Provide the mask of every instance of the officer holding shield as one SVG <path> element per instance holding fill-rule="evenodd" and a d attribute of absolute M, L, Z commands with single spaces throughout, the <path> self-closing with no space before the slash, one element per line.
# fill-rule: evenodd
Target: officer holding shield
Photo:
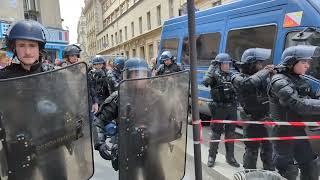
<path fill-rule="evenodd" d="M 44 52 L 44 48 L 46 43 L 46 40 L 44 32 L 45 28 L 39 23 L 35 21 L 27 20 L 23 20 L 17 22 L 11 26 L 6 37 L 6 46 L 9 51 L 13 52 L 14 57 L 17 57 L 20 62 L 20 64 L 13 63 L 0 71 L 0 79 L 12 78 L 15 77 L 33 74 L 36 73 L 43 72 L 45 68 L 42 65 L 42 60 Z"/>
<path fill-rule="evenodd" d="M 120 172 L 120 179 L 141 179 L 146 180 L 153 179 L 157 180 L 172 179 L 179 179 L 182 177 L 176 178 L 176 173 L 165 171 L 164 164 L 173 160 L 171 159 L 165 159 L 166 155 L 175 156 L 175 152 L 170 152 L 168 143 L 179 139 L 182 135 L 182 125 L 180 111 L 176 110 L 173 103 L 168 103 L 165 101 L 168 97 L 156 89 L 151 88 L 153 80 L 144 78 L 151 77 L 151 71 L 146 61 L 138 58 L 131 58 L 125 62 L 123 74 L 123 79 L 126 80 L 119 85 L 120 89 L 110 95 L 103 104 L 100 111 L 95 115 L 97 116 L 94 122 L 95 149 L 99 151 L 101 156 L 105 159 L 113 161 L 113 166 L 115 167 L 113 152 L 115 145 L 111 148 L 106 145 L 105 141 L 106 127 L 113 119 L 117 119 L 119 143 L 116 165 Z M 178 155 L 182 155 L 180 160 L 175 159 L 174 162 L 184 167 L 184 153 L 180 150 Z M 186 79 L 189 79 L 189 74 L 185 72 Z M 186 87 L 185 97 L 187 98 L 188 90 Z M 166 79 L 160 79 L 161 83 L 166 82 Z M 188 85 L 188 81 L 186 81 L 185 85 Z M 185 107 L 187 110 L 187 102 Z"/>
<path fill-rule="evenodd" d="M 78 45 L 72 44 L 64 48 L 63 53 L 63 58 L 67 59 L 66 60 L 66 64 L 68 65 L 73 64 L 79 61 L 81 49 Z"/>
<path fill-rule="evenodd" d="M 92 165 L 89 157 L 85 155 L 81 156 L 72 144 L 87 143 L 87 148 L 81 148 L 87 152 L 91 152 L 89 132 L 85 136 L 83 132 L 85 121 L 82 119 L 90 116 L 85 112 L 88 108 L 87 100 L 79 100 L 73 96 L 66 98 L 57 98 L 57 94 L 62 97 L 64 93 L 70 94 L 71 88 L 78 84 L 86 84 L 86 75 L 80 74 L 81 70 L 86 69 L 84 64 L 80 70 L 77 66 L 73 66 L 73 70 L 78 70 L 76 73 L 82 81 L 71 83 L 65 83 L 61 78 L 65 78 L 70 73 L 63 69 L 48 73 L 40 73 L 46 71 L 43 67 L 42 59 L 46 42 L 45 34 L 46 28 L 37 22 L 32 20 L 21 20 L 11 25 L 6 38 L 6 46 L 20 62 L 20 64 L 12 64 L 1 70 L 0 71 L 0 81 L 2 86 L 0 108 L 0 137 L 2 146 L 0 153 L 5 155 L 5 159 L 0 158 L 1 174 L 1 176 L 7 176 L 9 180 L 22 180 L 39 179 L 54 180 L 58 179 L 63 180 L 75 178 L 73 179 L 80 179 L 89 177 L 90 169 L 88 165 Z M 69 162 L 76 168 L 72 169 L 79 172 L 75 175 L 66 172 L 71 168 L 67 165 Z M 68 107 L 78 101 L 80 105 L 76 105 L 75 109 L 79 109 L 80 113 Z M 77 93 L 87 95 L 86 87 Z M 89 163 L 81 162 L 86 156 Z M 78 170 L 85 166 L 86 172 Z M 47 82 L 50 78 L 53 82 Z M 78 174 L 84 177 L 78 178 Z M 83 167 L 78 166 L 75 161 Z M 73 158 L 77 156 L 81 159 Z M 81 137 L 85 137 L 78 141 Z M 38 73 L 42 74 L 34 75 Z"/>
<path fill-rule="evenodd" d="M 42 72 L 47 69 L 42 63 L 42 59 L 43 57 L 46 40 L 44 32 L 47 29 L 39 23 L 35 21 L 29 20 L 21 20 L 12 25 L 11 26 L 6 37 L 6 46 L 20 62 L 20 64 L 12 64 L 4 69 L 0 71 L 0 79 L 4 79 L 17 77 L 29 75 Z M 23 169 L 18 168 L 14 163 L 9 163 L 8 167 L 11 172 L 8 176 L 9 180 L 13 179 L 24 180 L 29 179 L 34 176 L 34 170 L 32 167 Z M 42 175 L 48 179 L 53 178 L 59 178 L 66 177 L 64 168 L 59 168 L 65 166 L 63 165 L 63 160 L 56 160 L 56 168 L 49 170 L 45 168 L 41 168 Z M 9 153 L 7 158 L 11 161 L 10 158 L 20 156 L 17 154 L 11 154 Z M 55 176 L 49 171 L 55 172 L 59 172 L 60 176 Z M 38 158 L 40 159 L 45 156 L 43 156 Z M 7 151 L 13 151 L 12 149 Z M 61 154 L 55 154 L 58 156 Z"/>

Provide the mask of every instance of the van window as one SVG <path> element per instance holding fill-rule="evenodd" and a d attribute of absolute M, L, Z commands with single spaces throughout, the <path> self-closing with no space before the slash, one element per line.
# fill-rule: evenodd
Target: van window
<path fill-rule="evenodd" d="M 293 41 L 292 38 L 293 37 L 299 33 L 299 31 L 295 31 L 287 34 L 286 38 L 286 42 L 285 47 L 286 48 L 293 46 L 300 45 L 307 45 L 320 46 L 320 38 L 319 33 L 315 33 L 315 35 L 311 36 L 305 41 Z M 320 80 L 320 58 L 318 58 L 311 61 L 309 70 L 308 70 L 307 74 L 312 76 Z"/>
<path fill-rule="evenodd" d="M 162 41 L 162 48 L 161 53 L 165 51 L 169 51 L 171 52 L 173 56 L 177 57 L 178 46 L 179 44 L 179 39 L 166 39 Z"/>
<path fill-rule="evenodd" d="M 227 53 L 234 59 L 240 62 L 243 52 L 246 50 L 250 48 L 261 48 L 274 49 L 275 42 L 276 38 L 276 25 L 267 25 L 269 26 L 265 26 L 249 28 L 242 29 L 232 30 L 228 33 L 227 42 L 226 53 Z M 268 63 L 272 63 L 272 62 L 271 58 Z"/>
<path fill-rule="evenodd" d="M 211 33 L 207 34 L 203 34 L 199 35 L 196 39 L 198 66 L 209 66 L 211 61 L 215 58 L 219 51 L 220 41 L 221 37 L 220 33 Z M 183 42 L 182 55 L 182 64 L 186 65 L 190 65 L 189 58 L 189 43 L 188 38 L 185 38 Z"/>

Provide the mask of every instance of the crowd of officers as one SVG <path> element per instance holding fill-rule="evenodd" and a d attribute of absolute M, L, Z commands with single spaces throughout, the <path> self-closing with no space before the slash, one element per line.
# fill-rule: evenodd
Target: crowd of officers
<path fill-rule="evenodd" d="M 319 97 L 312 93 L 310 83 L 300 76 L 305 74 L 310 67 L 309 62 L 318 55 L 319 47 L 304 45 L 300 45 L 288 48 L 283 52 L 280 65 L 275 67 L 267 63 L 271 56 L 271 50 L 259 48 L 247 49 L 243 54 L 241 60 L 236 63 L 227 53 L 218 54 L 211 64 L 203 80 L 203 85 L 210 87 L 213 101 L 209 106 L 214 119 L 235 120 L 239 102 L 249 120 L 256 121 L 309 121 L 320 115 L 320 102 Z M 143 70 L 147 72 L 144 77 L 150 77 L 150 68 L 145 60 L 137 58 L 127 60 L 123 57 L 116 57 L 113 61 L 113 67 L 107 66 L 106 60 L 101 56 L 97 55 L 91 60 L 92 66 L 88 74 L 91 99 L 94 137 L 94 147 L 104 159 L 112 160 L 115 169 L 117 169 L 117 160 L 115 155 L 117 148 L 116 142 L 111 148 L 106 144 L 105 127 L 117 119 L 118 86 L 123 77 L 129 78 L 134 77 L 131 73 L 137 70 Z M 302 180 L 317 180 L 319 175 L 319 157 L 313 152 L 309 140 L 297 140 L 299 141 L 251 142 L 246 142 L 243 166 L 247 169 L 256 169 L 257 159 L 260 148 L 260 156 L 263 163 L 263 169 L 273 171 L 277 169 L 281 175 L 289 180 L 295 180 L 300 169 Z M 6 46 L 20 62 L 20 64 L 11 64 L 0 71 L 0 79 L 4 79 L 28 75 L 51 70 L 55 68 L 42 61 L 46 40 L 43 32 L 45 27 L 35 21 L 23 20 L 12 25 L 6 39 Z M 164 51 L 160 58 L 160 65 L 154 74 L 159 75 L 180 71 L 181 67 L 176 64 L 175 57 L 168 51 Z M 272 130 L 273 136 L 306 136 L 305 127 L 276 126 Z M 227 140 L 235 137 L 235 126 L 231 124 L 211 124 L 213 141 L 219 139 L 224 129 Z M 271 135 L 265 126 L 249 124 L 244 127 L 244 136 L 248 138 L 253 137 L 267 137 Z M 67 65 L 73 64 L 79 61 L 81 48 L 76 45 L 68 45 L 63 52 Z M 234 146 L 232 142 L 225 143 L 226 151 L 226 159 L 229 164 L 236 167 L 240 166 L 234 157 Z M 210 143 L 208 166 L 214 167 L 218 147 L 218 143 Z"/>
<path fill-rule="evenodd" d="M 97 55 L 91 59 L 92 66 L 89 66 L 88 77 L 89 92 L 90 92 L 91 117 L 93 124 L 94 148 L 99 151 L 101 157 L 107 160 L 111 160 L 115 169 L 118 169 L 117 152 L 117 142 L 113 142 L 112 147 L 106 144 L 106 135 L 110 124 L 114 123 L 117 118 L 118 110 L 118 89 L 120 81 L 124 79 L 137 78 L 144 78 L 152 76 L 151 69 L 145 59 L 135 58 L 126 59 L 120 56 L 109 60 L 104 58 L 104 56 Z M 12 52 L 14 57 L 19 60 L 19 64 L 13 63 L 0 70 L 0 79 L 5 79 L 29 75 L 52 70 L 73 64 L 79 62 L 81 49 L 80 47 L 74 44 L 67 46 L 63 52 L 63 58 L 67 61 L 63 64 L 57 64 L 55 66 L 44 60 L 46 39 L 44 33 L 45 27 L 36 21 L 28 20 L 22 20 L 13 24 L 7 32 L 6 41 L 6 50 Z M 153 74 L 160 75 L 181 71 L 181 67 L 176 64 L 174 56 L 168 51 L 164 51 L 160 58 L 162 64 L 157 68 Z"/>
<path fill-rule="evenodd" d="M 280 64 L 276 66 L 269 64 L 272 53 L 270 49 L 256 48 L 251 48 L 244 51 L 240 61 L 234 61 L 229 55 L 224 53 L 218 54 L 211 64 L 204 78 L 202 84 L 211 88 L 211 94 L 214 101 L 209 105 L 213 119 L 226 120 L 237 120 L 237 107 L 239 103 L 243 109 L 246 116 L 246 120 L 253 121 L 258 121 L 295 122 L 300 121 L 305 122 L 317 120 L 317 117 L 320 113 L 320 99 L 311 90 L 310 82 L 302 77 L 308 70 L 310 66 L 310 61 L 315 60 L 319 60 L 319 47 L 307 45 L 300 45 L 286 48 L 282 55 Z M 319 157 L 312 149 L 309 140 L 286 140 L 284 141 L 259 141 L 245 142 L 245 152 L 243 156 L 243 165 L 245 169 L 257 169 L 257 160 L 260 148 L 260 156 L 264 170 L 272 171 L 276 168 L 281 175 L 289 180 L 295 180 L 300 172 L 300 180 L 318 180 L 319 174 Z M 245 138 L 273 137 L 306 136 L 305 127 L 281 126 L 275 126 L 271 129 L 262 125 L 250 124 L 244 125 L 243 134 Z M 235 138 L 235 124 L 221 124 L 211 123 L 212 134 L 211 140 L 219 140 L 222 132 L 225 131 L 225 139 L 231 139 Z M 233 142 L 225 142 L 226 152 L 226 161 L 231 165 L 236 167 L 240 166 L 234 157 L 234 146 Z M 215 163 L 218 147 L 218 143 L 211 142 L 209 151 L 208 166 L 213 167 Z"/>

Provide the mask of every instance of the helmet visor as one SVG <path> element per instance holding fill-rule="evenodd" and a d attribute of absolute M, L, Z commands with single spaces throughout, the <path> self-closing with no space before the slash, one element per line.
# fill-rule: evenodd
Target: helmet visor
<path fill-rule="evenodd" d="M 134 68 L 136 69 L 132 69 L 128 70 L 128 69 L 123 72 L 123 79 L 135 79 L 148 78 L 150 74 L 149 71 L 150 73 L 149 69 L 145 68 Z"/>

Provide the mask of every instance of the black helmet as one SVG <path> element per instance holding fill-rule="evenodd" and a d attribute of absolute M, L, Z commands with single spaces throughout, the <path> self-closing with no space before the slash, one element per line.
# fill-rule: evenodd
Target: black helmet
<path fill-rule="evenodd" d="M 6 39 L 6 45 L 9 50 L 13 52 L 15 48 L 15 43 L 14 45 L 15 40 L 30 40 L 39 42 L 40 51 L 41 50 L 45 48 L 46 41 L 45 32 L 44 32 L 46 29 L 43 25 L 36 21 L 30 20 L 21 20 L 11 25 L 7 32 Z"/>
<path fill-rule="evenodd" d="M 257 48 L 252 48 L 245 50 L 245 51 L 242 56 L 241 61 L 242 64 L 248 64 L 253 63 L 259 61 L 263 61 L 267 60 L 271 58 L 271 49 Z"/>
<path fill-rule="evenodd" d="M 299 45 L 297 46 L 293 46 L 285 49 L 282 55 L 281 60 L 281 65 L 287 67 L 295 64 L 300 60 L 311 60 L 316 57 L 319 57 L 320 50 L 319 46 L 303 45 Z"/>
<path fill-rule="evenodd" d="M 146 60 L 138 58 L 131 58 L 127 60 L 124 65 L 123 79 L 129 79 L 133 78 L 131 74 L 135 72 L 138 77 L 141 75 L 143 75 L 140 77 L 145 77 L 146 74 L 148 78 L 149 77 L 151 76 L 151 71 L 148 64 Z"/>
<path fill-rule="evenodd" d="M 64 48 L 63 53 L 63 57 L 66 58 L 69 56 L 73 55 L 77 55 L 78 59 L 80 56 L 80 52 L 82 51 L 80 47 L 78 45 L 72 44 Z"/>
<path fill-rule="evenodd" d="M 220 53 L 215 57 L 215 61 L 219 63 L 232 63 L 232 60 L 230 56 L 228 55 L 230 54 L 224 53 Z"/>
<path fill-rule="evenodd" d="M 125 62 L 125 58 L 123 57 L 116 57 L 113 62 L 113 67 L 115 70 L 121 72 L 119 71 L 123 71 Z"/>
<path fill-rule="evenodd" d="M 91 61 L 93 65 L 98 64 L 104 64 L 105 62 L 105 58 L 104 60 L 103 56 L 99 55 L 96 55 Z"/>

